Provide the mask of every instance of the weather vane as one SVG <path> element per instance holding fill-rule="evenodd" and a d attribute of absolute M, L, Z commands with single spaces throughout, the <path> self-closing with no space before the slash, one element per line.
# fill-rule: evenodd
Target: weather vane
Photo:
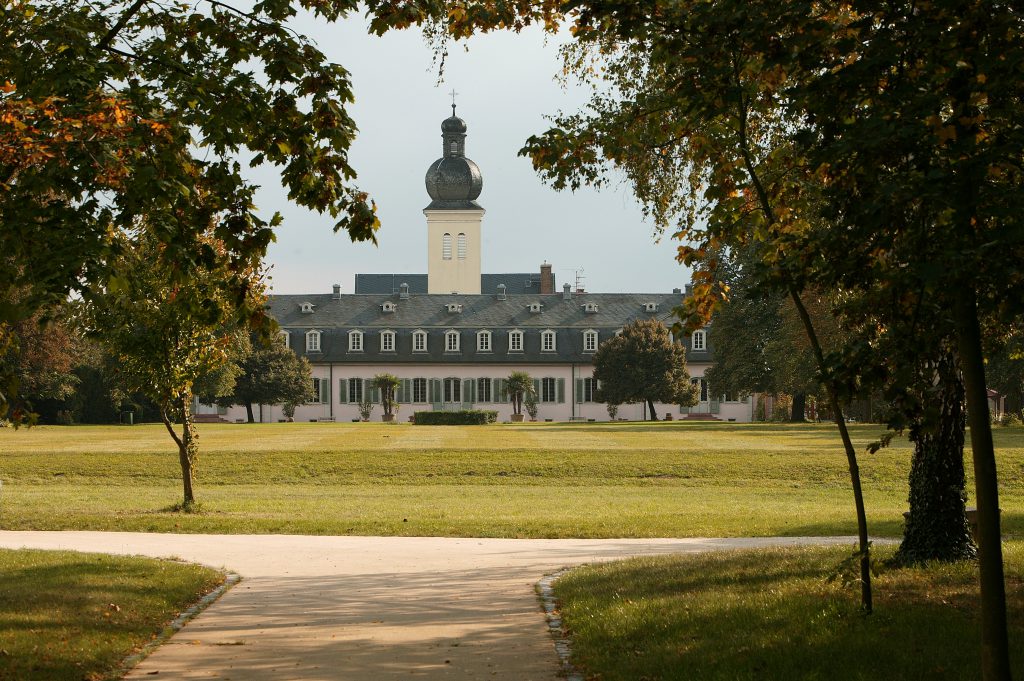
<path fill-rule="evenodd" d="M 451 92 L 448 94 L 451 94 L 452 98 L 452 102 L 453 118 L 455 115 L 456 105 L 455 100 L 456 96 L 458 93 L 453 88 Z"/>

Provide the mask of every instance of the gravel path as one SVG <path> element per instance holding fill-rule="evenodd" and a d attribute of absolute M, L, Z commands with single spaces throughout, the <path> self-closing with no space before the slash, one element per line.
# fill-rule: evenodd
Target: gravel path
<path fill-rule="evenodd" d="M 57 549 L 178 558 L 238 572 L 244 579 L 127 675 L 128 679 L 209 679 L 247 681 L 421 679 L 453 679 L 556 680 L 560 665 L 534 587 L 545 574 L 563 567 L 630 556 L 798 544 L 855 543 L 854 538 L 532 540 L 395 537 L 341 537 L 281 535 L 184 535 L 105 532 L 38 532 L 0 531 L 0 547 Z"/>

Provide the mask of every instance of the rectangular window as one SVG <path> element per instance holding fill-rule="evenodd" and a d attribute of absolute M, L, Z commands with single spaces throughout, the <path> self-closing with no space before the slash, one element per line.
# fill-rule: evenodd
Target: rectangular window
<path fill-rule="evenodd" d="M 312 381 L 313 395 L 311 403 L 322 403 L 322 389 L 321 382 L 327 382 L 322 379 L 318 378 L 313 378 Z"/>
<path fill-rule="evenodd" d="M 412 402 L 421 404 L 427 402 L 427 382 L 425 378 L 413 378 L 412 389 L 413 395 Z"/>
<path fill-rule="evenodd" d="M 363 401 L 363 379 L 357 378 L 350 378 L 348 382 L 348 403 L 357 403 Z"/>
<path fill-rule="evenodd" d="M 477 402 L 486 403 L 491 403 L 492 384 L 490 378 L 481 378 L 477 380 Z"/>
<path fill-rule="evenodd" d="M 596 402 L 596 391 L 597 381 L 593 378 L 583 378 L 582 393 L 582 402 Z"/>
<path fill-rule="evenodd" d="M 595 352 L 597 347 L 597 340 L 598 334 L 594 331 L 588 331 L 584 333 L 584 352 Z"/>
<path fill-rule="evenodd" d="M 361 352 L 363 349 L 363 334 L 357 331 L 349 332 L 349 351 L 354 352 Z"/>
<path fill-rule="evenodd" d="M 426 352 L 427 336 L 425 332 L 415 332 L 413 338 L 413 352 Z"/>
<path fill-rule="evenodd" d="M 523 349 L 523 335 L 521 331 L 514 331 L 510 333 L 509 340 L 509 352 L 521 352 Z"/>
<path fill-rule="evenodd" d="M 704 351 L 706 348 L 705 331 L 700 330 L 693 333 L 691 339 L 691 350 L 696 351 Z"/>
<path fill-rule="evenodd" d="M 551 352 L 555 350 L 555 334 L 551 331 L 546 331 L 542 333 L 542 351 Z"/>
<path fill-rule="evenodd" d="M 309 332 L 306 336 L 306 352 L 320 352 L 320 332 Z"/>
<path fill-rule="evenodd" d="M 488 332 L 480 332 L 477 337 L 478 341 L 478 345 L 477 350 L 480 352 L 491 352 L 491 334 Z"/>
<path fill-rule="evenodd" d="M 446 351 L 451 352 L 459 352 L 459 341 L 460 337 L 458 332 L 451 331 L 451 332 L 446 333 Z"/>
<path fill-rule="evenodd" d="M 383 332 L 381 338 L 381 351 L 388 352 L 394 351 L 395 347 L 395 335 L 391 332 Z"/>
<path fill-rule="evenodd" d="M 556 379 L 551 377 L 546 377 L 541 380 L 540 401 L 543 402 L 555 402 L 557 398 L 556 388 L 557 384 Z"/>
<path fill-rule="evenodd" d="M 461 402 L 461 380 L 457 378 L 446 378 L 444 381 L 444 401 L 450 403 Z"/>

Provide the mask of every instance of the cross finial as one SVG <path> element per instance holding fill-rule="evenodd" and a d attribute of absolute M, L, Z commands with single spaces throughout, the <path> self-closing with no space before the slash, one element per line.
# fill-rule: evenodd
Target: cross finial
<path fill-rule="evenodd" d="M 452 97 L 452 103 L 453 117 L 455 116 L 456 104 L 455 100 L 456 96 L 458 93 L 453 88 L 451 92 L 449 93 Z"/>

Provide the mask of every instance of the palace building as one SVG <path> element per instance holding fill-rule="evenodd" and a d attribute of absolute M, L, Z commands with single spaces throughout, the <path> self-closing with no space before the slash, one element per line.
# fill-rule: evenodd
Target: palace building
<path fill-rule="evenodd" d="M 312 364 L 315 401 L 296 408 L 295 421 L 346 421 L 359 419 L 358 403 L 368 397 L 378 403 L 373 418 L 380 416 L 379 398 L 368 384 L 374 375 L 386 372 L 401 378 L 399 420 L 420 410 L 496 409 L 502 422 L 510 419 L 511 405 L 504 393 L 503 382 L 512 371 L 526 371 L 535 380 L 539 420 L 609 420 L 606 404 L 596 402 L 591 360 L 599 345 L 635 319 L 659 319 L 671 326 L 673 308 L 681 302 L 682 290 L 653 294 L 585 292 L 564 284 L 557 290 L 551 264 L 543 263 L 535 273 L 482 274 L 481 239 L 485 210 L 477 201 L 484 187 L 480 167 L 466 156 L 467 124 L 455 115 L 454 104 L 452 115 L 441 123 L 443 154 L 427 170 L 425 181 L 430 203 L 424 210 L 428 235 L 427 274 L 357 274 L 353 294 L 343 293 L 337 284 L 330 293 L 270 296 L 270 312 L 280 325 L 282 341 Z M 712 349 L 703 329 L 684 339 L 688 369 L 694 380 L 701 383 L 701 404 L 692 408 L 656 403 L 659 418 L 711 417 L 741 421 L 752 421 L 751 401 L 725 401 L 710 394 L 702 376 L 710 362 Z M 258 414 L 262 422 L 284 419 L 281 405 L 262 405 Z M 620 405 L 618 418 L 644 419 L 644 404 Z M 244 417 L 244 408 L 234 407 L 222 416 L 232 421 Z"/>

